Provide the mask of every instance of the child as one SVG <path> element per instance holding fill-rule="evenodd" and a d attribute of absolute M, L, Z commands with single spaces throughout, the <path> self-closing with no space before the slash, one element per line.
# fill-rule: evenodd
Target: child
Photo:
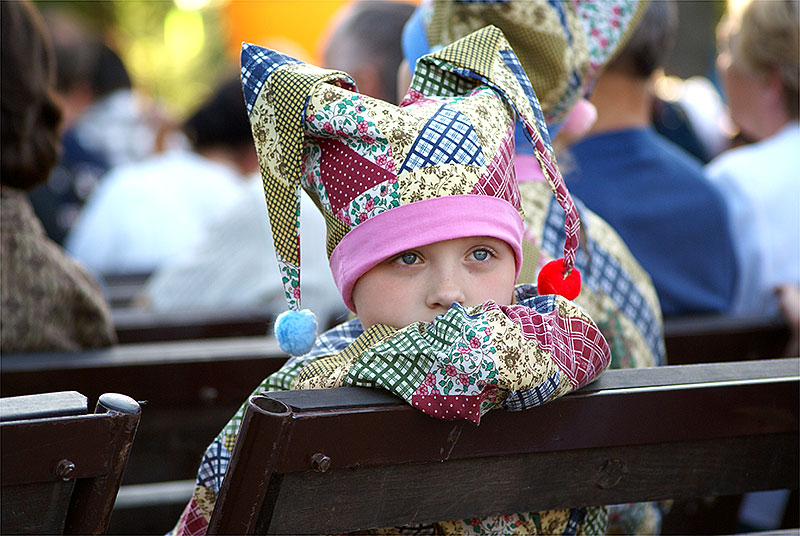
<path fill-rule="evenodd" d="M 526 127 L 542 170 L 566 214 L 564 257 L 543 268 L 538 286 L 575 298 L 580 288 L 579 274 L 572 269 L 577 245 L 578 216 L 556 166 L 537 99 L 502 33 L 491 25 L 417 62 L 413 84 L 400 107 L 356 94 L 348 76 L 308 66 L 274 52 L 244 44 L 241 73 L 263 175 L 269 215 L 291 313 L 276 322 L 276 335 L 283 348 L 297 356 L 259 386 L 256 393 L 283 388 L 311 388 L 355 385 L 386 388 L 430 416 L 445 419 L 465 418 L 476 423 L 492 408 L 527 409 L 586 385 L 608 366 L 611 357 L 605 339 L 585 313 L 561 295 L 539 295 L 532 286 L 513 288 L 521 265 L 522 217 L 514 167 L 514 122 L 518 117 Z M 301 323 L 312 314 L 300 311 L 297 187 L 301 186 L 313 196 L 328 222 L 328 252 L 334 279 L 346 305 L 359 316 L 342 329 L 366 330 L 354 339 L 320 340 L 310 354 L 313 338 Z M 568 531 L 601 532 L 605 527 L 604 508 L 590 508 L 507 515 L 431 524 L 436 533 L 494 532 L 547 533 Z M 199 471 L 195 494 L 176 527 L 175 534 L 204 534 L 244 412 L 242 408 L 208 449 Z"/>

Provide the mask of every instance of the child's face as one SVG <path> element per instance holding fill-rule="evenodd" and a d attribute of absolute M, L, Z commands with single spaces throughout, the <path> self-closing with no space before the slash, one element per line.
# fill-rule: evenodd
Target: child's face
<path fill-rule="evenodd" d="M 379 323 L 401 328 L 418 321 L 433 321 L 436 316 L 447 311 L 453 302 L 468 306 L 477 305 L 491 299 L 502 305 L 511 305 L 516 277 L 515 256 L 510 246 L 502 240 L 488 237 L 468 237 L 437 242 L 398 254 L 381 262 L 358 279 L 352 291 L 352 297 L 356 312 L 365 328 Z"/>

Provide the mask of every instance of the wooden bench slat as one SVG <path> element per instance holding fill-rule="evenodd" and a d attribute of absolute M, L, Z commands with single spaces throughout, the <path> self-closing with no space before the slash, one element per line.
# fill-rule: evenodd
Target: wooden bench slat
<path fill-rule="evenodd" d="M 797 463 L 782 467 L 781 459 L 767 460 L 763 452 L 798 451 L 797 435 L 784 434 L 777 436 L 757 436 L 711 441 L 688 442 L 550 452 L 434 463 L 427 463 L 333 470 L 323 474 L 304 472 L 283 475 L 272 518 L 263 518 L 255 533 L 298 534 L 337 533 L 359 529 L 517 512 L 674 498 L 703 496 L 770 488 L 775 485 L 796 486 Z M 746 466 L 752 473 L 734 470 Z"/>
<path fill-rule="evenodd" d="M 33 395 L 17 396 L 0 398 L 0 422 L 19 420 L 25 420 L 74 415 L 80 415 L 88 413 L 88 398 L 76 391 L 61 391 Z"/>

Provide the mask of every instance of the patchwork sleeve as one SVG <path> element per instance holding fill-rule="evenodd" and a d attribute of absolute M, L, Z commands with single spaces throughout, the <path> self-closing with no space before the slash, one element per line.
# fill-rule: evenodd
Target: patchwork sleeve
<path fill-rule="evenodd" d="M 610 363 L 609 346 L 595 324 L 578 306 L 559 296 L 537 296 L 514 306 L 500 306 L 492 302 L 469 308 L 454 305 L 432 323 L 418 322 L 381 339 L 354 358 L 340 360 L 335 365 L 346 367 L 346 371 L 336 370 L 337 384 L 383 388 L 399 396 L 424 413 L 444 420 L 465 419 L 479 423 L 481 416 L 491 409 L 502 406 L 511 410 L 520 410 L 539 405 L 583 386 L 595 379 Z M 317 387 L 319 378 L 300 378 L 293 388 Z M 329 377 L 333 371 L 325 369 L 324 374 Z"/>

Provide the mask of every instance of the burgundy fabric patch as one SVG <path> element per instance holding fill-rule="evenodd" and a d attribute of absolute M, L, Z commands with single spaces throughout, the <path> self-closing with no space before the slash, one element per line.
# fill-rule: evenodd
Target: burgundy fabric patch
<path fill-rule="evenodd" d="M 433 417 L 444 420 L 466 419 L 476 423 L 480 423 L 480 405 L 484 397 L 480 395 L 451 395 L 435 394 L 421 395 L 416 393 L 411 396 L 411 402 L 412 406 L 425 413 Z"/>
<path fill-rule="evenodd" d="M 336 213 L 351 202 L 355 197 L 365 192 L 376 185 L 394 178 L 395 175 L 387 171 L 358 153 L 340 141 L 324 138 L 317 138 L 322 153 L 320 167 L 320 178 L 325 187 L 333 212 Z"/>
<path fill-rule="evenodd" d="M 496 155 L 488 166 L 486 171 L 470 193 L 480 195 L 487 195 L 503 199 L 507 201 L 519 211 L 521 204 L 521 197 L 517 183 L 514 162 L 514 129 L 513 124 L 501 142 Z"/>

